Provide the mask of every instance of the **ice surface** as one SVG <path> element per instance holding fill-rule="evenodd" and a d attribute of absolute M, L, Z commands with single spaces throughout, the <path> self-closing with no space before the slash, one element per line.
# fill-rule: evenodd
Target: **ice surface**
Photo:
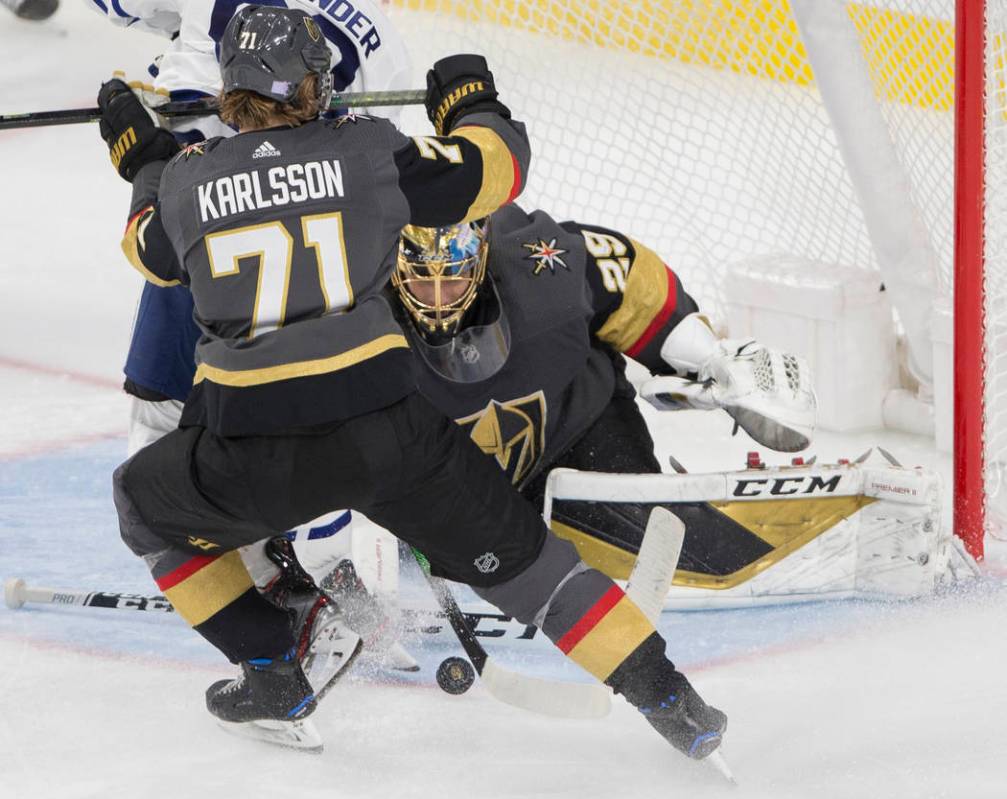
<path fill-rule="evenodd" d="M 232 668 L 175 616 L 49 607 L 0 608 L 0 799 L 174 799 L 178 797 L 577 797 L 765 797 L 769 799 L 1007 797 L 1007 762 L 1002 753 L 1007 702 L 1004 685 L 1006 594 L 994 587 L 967 596 L 893 605 L 848 602 L 713 613 L 665 614 L 660 624 L 676 661 L 731 719 L 725 751 L 742 787 L 731 790 L 713 771 L 680 758 L 629 708 L 617 702 L 609 720 L 573 723 L 538 717 L 496 703 L 476 685 L 466 696 L 448 697 L 433 686 L 432 667 L 457 649 L 446 635 L 416 637 L 409 643 L 425 668 L 413 678 L 361 671 L 331 694 L 315 717 L 328 745 L 321 757 L 289 753 L 224 735 L 203 709 L 202 690 Z M 0 133 L 0 577 L 19 576 L 38 586 L 155 592 L 145 568 L 118 540 L 109 484 L 111 470 L 125 455 L 125 402 L 116 387 L 139 282 L 118 251 L 130 190 L 113 172 L 94 125 Z M 93 105 L 97 82 L 117 67 L 136 73 L 164 43 L 152 37 L 114 29 L 79 3 L 67 3 L 50 23 L 32 26 L 0 13 L 5 68 L 0 83 L 0 113 Z M 728 418 L 692 413 L 660 417 L 648 409 L 663 460 L 670 452 L 692 470 L 737 467 L 752 444 L 742 434 L 731 440 Z M 906 436 L 821 437 L 815 449 L 823 459 L 854 455 L 879 441 L 907 462 L 950 471 L 923 441 Z M 535 673 L 581 678 L 540 640 L 522 644 L 509 635 L 484 639 L 495 655 Z M 423 601 L 423 589 L 407 569 L 403 594 Z"/>

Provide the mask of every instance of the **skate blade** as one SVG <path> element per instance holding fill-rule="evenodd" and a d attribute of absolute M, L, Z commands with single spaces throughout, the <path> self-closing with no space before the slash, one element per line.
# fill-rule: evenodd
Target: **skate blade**
<path fill-rule="evenodd" d="M 710 754 L 705 760 L 713 768 L 718 772 L 730 783 L 735 786 L 739 785 L 721 752 L 718 750 Z"/>
<path fill-rule="evenodd" d="M 292 722 L 268 720 L 245 722 L 230 722 L 218 720 L 218 724 L 227 732 L 236 736 L 259 741 L 307 753 L 320 754 L 324 748 L 324 742 L 313 722 L 309 718 Z"/>
<path fill-rule="evenodd" d="M 337 632 L 334 624 L 332 630 L 324 631 L 313 640 L 307 656 L 302 664 L 306 676 L 315 693 L 316 701 L 320 701 L 343 675 L 362 650 L 362 638 L 354 633 L 348 635 L 343 632 Z"/>
<path fill-rule="evenodd" d="M 391 645 L 385 653 L 380 663 L 382 667 L 393 670 L 405 672 L 418 672 L 420 667 L 416 660 L 408 653 L 402 645 L 396 642 Z"/>

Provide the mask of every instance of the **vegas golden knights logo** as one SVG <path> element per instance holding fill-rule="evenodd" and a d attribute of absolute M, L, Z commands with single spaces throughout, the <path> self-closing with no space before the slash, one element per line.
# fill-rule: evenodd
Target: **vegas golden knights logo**
<path fill-rule="evenodd" d="M 544 448 L 547 407 L 544 393 L 540 391 L 530 395 L 501 403 L 493 399 L 482 411 L 457 420 L 458 425 L 467 428 L 473 441 L 486 453 L 495 457 L 514 485 L 519 485 L 541 458 Z"/>

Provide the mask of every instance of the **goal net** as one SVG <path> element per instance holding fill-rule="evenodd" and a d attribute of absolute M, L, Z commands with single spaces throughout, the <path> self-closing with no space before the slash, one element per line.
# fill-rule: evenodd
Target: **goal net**
<path fill-rule="evenodd" d="M 706 312 L 723 319 L 725 274 L 731 265 L 754 257 L 787 254 L 812 264 L 844 266 L 876 274 L 889 290 L 909 347 L 911 369 L 925 386 L 933 378 L 929 334 L 933 307 L 949 307 L 955 292 L 955 232 L 966 212 L 982 238 L 970 269 L 981 276 L 984 311 L 968 322 L 979 332 L 969 368 L 986 378 L 967 410 L 982 429 L 978 468 L 979 494 L 996 506 L 1007 449 L 1007 330 L 1003 330 L 1007 253 L 1007 0 L 972 0 L 957 0 L 981 34 L 983 60 L 966 90 L 978 93 L 979 140 L 962 158 L 979 168 L 983 184 L 972 183 L 955 202 L 956 0 L 577 0 L 393 0 L 395 22 L 407 38 L 418 66 L 453 52 L 481 51 L 500 78 L 503 99 L 521 112 L 532 139 L 533 165 L 522 204 L 546 209 L 554 216 L 623 229 L 662 254 Z"/>

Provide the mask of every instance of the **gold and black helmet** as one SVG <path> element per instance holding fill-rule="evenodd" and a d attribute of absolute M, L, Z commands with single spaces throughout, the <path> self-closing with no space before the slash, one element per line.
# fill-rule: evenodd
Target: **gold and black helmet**
<path fill-rule="evenodd" d="M 488 252 L 487 219 L 435 228 L 407 226 L 401 232 L 396 268 L 391 279 L 402 303 L 415 322 L 420 332 L 452 335 L 458 331 L 462 318 L 474 301 L 485 278 Z"/>

